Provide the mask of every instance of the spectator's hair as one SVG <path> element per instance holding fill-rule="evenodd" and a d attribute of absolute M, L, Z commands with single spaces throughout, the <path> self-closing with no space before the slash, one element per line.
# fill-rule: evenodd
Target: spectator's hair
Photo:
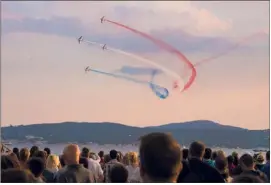
<path fill-rule="evenodd" d="M 42 174 L 45 168 L 45 166 L 44 161 L 40 158 L 36 157 L 32 157 L 27 163 L 28 168 L 32 173 L 35 177 L 40 177 Z"/>
<path fill-rule="evenodd" d="M 189 149 L 189 153 L 191 157 L 202 158 L 203 158 L 205 149 L 205 145 L 201 142 L 197 141 L 193 142 L 192 142 Z"/>
<path fill-rule="evenodd" d="M 104 157 L 104 151 L 100 151 L 98 154 L 100 158 Z"/>
<path fill-rule="evenodd" d="M 22 148 L 19 153 L 20 159 L 19 157 L 20 161 L 25 162 L 27 162 L 29 160 L 30 154 L 30 150 L 29 152 L 28 148 Z"/>
<path fill-rule="evenodd" d="M 15 147 L 13 149 L 13 153 L 16 154 L 16 155 L 19 161 L 20 158 L 19 153 L 19 148 Z"/>
<path fill-rule="evenodd" d="M 110 175 L 110 181 L 113 183 L 126 183 L 128 180 L 128 171 L 125 167 L 124 165 L 120 164 L 115 164 L 112 168 L 109 175 Z"/>
<path fill-rule="evenodd" d="M 183 160 L 184 160 L 188 159 L 189 151 L 188 149 L 183 149 L 182 152 Z"/>
<path fill-rule="evenodd" d="M 239 175 L 233 178 L 232 183 L 264 183 L 264 181 L 260 178 L 257 176 L 244 174 L 240 174 L 242 175 Z"/>
<path fill-rule="evenodd" d="M 30 157 L 34 157 L 35 153 L 40 150 L 39 149 L 37 146 L 32 146 L 30 150 Z"/>
<path fill-rule="evenodd" d="M 131 164 L 138 164 L 138 154 L 135 152 L 129 152 L 128 155 L 128 163 Z"/>
<path fill-rule="evenodd" d="M 123 158 L 123 154 L 119 151 L 118 150 L 117 157 L 118 162 L 122 162 Z"/>
<path fill-rule="evenodd" d="M 155 182 L 159 182 L 176 181 L 180 171 L 182 167 L 182 154 L 180 145 L 177 142 L 170 134 L 162 133 L 151 133 L 141 137 L 141 141 L 139 150 L 140 160 L 140 166 L 151 180 Z"/>
<path fill-rule="evenodd" d="M 217 156 L 217 153 L 218 152 L 214 151 L 213 150 L 211 159 L 215 161 L 215 160 Z"/>
<path fill-rule="evenodd" d="M 35 183 L 36 181 L 33 175 L 33 174 L 26 170 L 16 169 L 7 169 L 9 170 L 5 170 L 1 171 L 1 183 Z"/>
<path fill-rule="evenodd" d="M 205 148 L 204 157 L 202 158 L 207 159 L 211 159 L 212 155 L 212 151 L 211 148 Z"/>
<path fill-rule="evenodd" d="M 251 155 L 247 154 L 243 154 L 240 158 L 239 160 L 241 167 L 243 165 L 244 166 L 248 168 L 249 168 L 253 167 L 254 163 L 253 157 Z"/>
<path fill-rule="evenodd" d="M 84 157 L 80 157 L 79 160 L 79 164 L 82 164 L 87 170 L 88 168 L 88 159 Z"/>
<path fill-rule="evenodd" d="M 44 147 L 44 150 L 47 154 L 48 157 L 51 153 L 51 152 L 50 148 L 46 147 L 45 149 Z"/>
<path fill-rule="evenodd" d="M 111 159 L 114 160 L 112 159 L 117 159 L 118 153 L 116 150 L 111 150 L 109 154 Z"/>
<path fill-rule="evenodd" d="M 37 151 L 34 156 L 35 157 L 40 158 L 45 162 L 47 158 L 47 153 L 44 151 Z"/>
<path fill-rule="evenodd" d="M 270 159 L 270 151 L 267 151 L 266 154 L 266 160 L 269 161 Z"/>
<path fill-rule="evenodd" d="M 228 171 L 228 162 L 226 158 L 221 157 L 217 157 L 215 161 L 215 166 L 218 171 L 221 172 L 227 173 Z"/>
<path fill-rule="evenodd" d="M 233 164 L 234 160 L 234 157 L 231 155 L 230 154 L 227 158 L 228 164 Z"/>
<path fill-rule="evenodd" d="M 50 169 L 57 168 L 60 166 L 60 161 L 58 156 L 56 155 L 52 155 L 52 154 L 48 156 L 46 162 L 46 168 Z"/>
<path fill-rule="evenodd" d="M 90 156 L 90 151 L 87 147 L 83 147 L 81 154 L 81 157 L 85 158 L 89 158 Z"/>

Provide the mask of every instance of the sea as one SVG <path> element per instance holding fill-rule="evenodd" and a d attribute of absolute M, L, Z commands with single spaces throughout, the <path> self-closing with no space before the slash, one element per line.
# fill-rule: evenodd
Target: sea
<path fill-rule="evenodd" d="M 100 151 L 104 151 L 104 152 L 109 154 L 110 150 L 114 149 L 123 153 L 126 153 L 131 151 L 138 152 L 139 146 L 136 144 L 120 145 L 122 144 L 116 145 L 111 144 L 101 145 L 93 143 L 83 144 L 75 143 L 78 144 L 81 149 L 84 147 L 88 147 L 91 151 L 92 152 L 97 153 Z M 13 143 L 12 145 L 8 146 L 10 149 L 14 147 L 21 148 L 26 147 L 30 149 L 33 145 L 37 145 L 40 149 L 44 149 L 46 147 L 50 148 L 52 154 L 56 154 L 58 155 L 62 154 L 64 147 L 69 143 L 57 144 L 38 143 L 32 144 L 34 143 Z M 255 152 L 251 149 L 231 148 L 233 149 L 228 148 L 224 148 L 216 147 L 211 149 L 215 151 L 218 150 L 222 150 L 228 155 L 229 155 L 234 151 L 241 155 L 245 153 L 247 153 L 252 155 L 257 152 Z M 264 148 L 260 148 L 259 149 L 264 150 L 268 150 L 270 149 Z M 183 148 L 187 148 L 184 145 Z M 265 151 L 261 153 L 265 154 Z"/>

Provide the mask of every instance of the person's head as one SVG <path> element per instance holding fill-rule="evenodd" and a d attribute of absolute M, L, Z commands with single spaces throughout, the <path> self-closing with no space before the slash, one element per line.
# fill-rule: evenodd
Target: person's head
<path fill-rule="evenodd" d="M 82 150 L 81 155 L 81 157 L 88 158 L 90 157 L 90 150 L 86 147 L 85 146 Z"/>
<path fill-rule="evenodd" d="M 51 155 L 48 156 L 46 162 L 46 168 L 49 169 L 55 169 L 60 167 L 60 161 L 58 156 L 56 155 L 51 154 Z"/>
<path fill-rule="evenodd" d="M 124 165 L 120 164 L 115 164 L 112 168 L 110 172 L 110 181 L 113 183 L 126 183 L 128 180 L 128 171 L 125 167 Z"/>
<path fill-rule="evenodd" d="M 207 160 L 211 159 L 212 155 L 212 151 L 211 148 L 205 148 L 204 157 L 203 158 Z"/>
<path fill-rule="evenodd" d="M 129 153 L 131 152 L 129 152 L 125 154 L 123 158 L 123 163 L 126 167 L 127 166 L 130 164 L 129 161 Z"/>
<path fill-rule="evenodd" d="M 255 165 L 254 161 L 252 156 L 248 154 L 243 154 L 240 158 L 239 160 L 240 164 L 241 167 L 243 171 L 253 170 Z"/>
<path fill-rule="evenodd" d="M 239 175 L 233 178 L 232 183 L 264 183 L 264 181 L 260 178 L 257 176 L 245 174 L 240 174 L 242 175 Z"/>
<path fill-rule="evenodd" d="M 183 160 L 187 160 L 188 159 L 189 151 L 188 149 L 183 149 L 182 152 Z"/>
<path fill-rule="evenodd" d="M 228 164 L 230 164 L 228 165 L 233 164 L 234 160 L 233 156 L 231 155 L 230 154 L 227 158 Z"/>
<path fill-rule="evenodd" d="M 215 150 L 214 152 L 213 150 L 211 159 L 212 159 L 214 162 L 217 156 L 217 152 Z"/>
<path fill-rule="evenodd" d="M 104 163 L 108 163 L 111 159 L 110 155 L 108 154 L 107 153 L 104 157 Z"/>
<path fill-rule="evenodd" d="M 228 163 L 227 158 L 219 157 L 217 157 L 215 161 L 215 167 L 221 174 L 225 174 L 228 173 Z"/>
<path fill-rule="evenodd" d="M 1 183 L 34 183 L 36 182 L 34 177 L 32 173 L 26 170 L 16 169 L 7 169 L 9 170 L 5 170 L 1 171 Z"/>
<path fill-rule="evenodd" d="M 218 150 L 217 153 L 217 157 L 224 158 L 226 158 L 226 155 L 224 151 L 222 150 Z"/>
<path fill-rule="evenodd" d="M 128 163 L 132 165 L 138 165 L 138 156 L 136 152 L 129 152 L 128 155 Z"/>
<path fill-rule="evenodd" d="M 50 148 L 46 147 L 45 149 L 44 147 L 44 150 L 47 154 L 47 158 L 51 153 L 51 152 Z"/>
<path fill-rule="evenodd" d="M 162 133 L 151 133 L 141 137 L 141 140 L 139 149 L 140 163 L 140 175 L 144 183 L 145 182 L 176 182 L 179 174 L 182 168 L 182 154 L 180 145 L 177 142 L 170 134 Z"/>
<path fill-rule="evenodd" d="M 79 164 L 83 165 L 87 170 L 88 168 L 88 159 L 84 157 L 80 157 L 79 160 Z"/>
<path fill-rule="evenodd" d="M 45 166 L 44 161 L 40 158 L 36 157 L 32 157 L 27 163 L 28 168 L 31 172 L 36 178 L 41 177 L 42 174 L 45 168 Z"/>
<path fill-rule="evenodd" d="M 256 164 L 263 164 L 264 162 L 264 155 L 263 157 L 262 153 L 259 153 L 256 158 L 255 160 Z"/>
<path fill-rule="evenodd" d="M 28 148 L 22 148 L 19 153 L 20 158 L 19 158 L 21 162 L 24 162 L 25 163 L 29 160 L 30 156 L 30 150 L 29 152 Z"/>
<path fill-rule="evenodd" d="M 79 164 L 80 153 L 80 149 L 79 149 L 78 145 L 72 144 L 67 145 L 64 149 L 63 154 L 64 160 L 66 165 L 77 164 Z"/>
<path fill-rule="evenodd" d="M 270 161 L 270 151 L 267 151 L 266 154 L 266 161 Z"/>
<path fill-rule="evenodd" d="M 19 149 L 16 147 L 13 148 L 13 153 L 16 154 L 18 159 L 20 159 L 19 156 Z"/>
<path fill-rule="evenodd" d="M 118 150 L 117 158 L 118 162 L 122 162 L 123 158 L 123 154 L 119 151 Z"/>
<path fill-rule="evenodd" d="M 42 159 L 44 162 L 45 163 L 46 163 L 47 155 L 48 154 L 44 151 L 39 151 L 35 152 L 34 158 L 35 157 Z"/>
<path fill-rule="evenodd" d="M 116 150 L 111 150 L 109 154 L 111 159 L 113 159 L 111 160 L 117 159 L 118 153 Z"/>
<path fill-rule="evenodd" d="M 100 151 L 98 154 L 99 157 L 102 158 L 104 157 L 104 151 Z"/>
<path fill-rule="evenodd" d="M 194 142 L 192 142 L 189 149 L 189 156 L 193 158 L 198 158 L 198 159 L 202 160 L 202 159 L 204 155 L 205 150 L 205 146 L 202 142 L 196 141 Z"/>
<path fill-rule="evenodd" d="M 39 148 L 36 146 L 32 146 L 30 150 L 30 157 L 33 157 L 38 150 L 39 152 Z"/>

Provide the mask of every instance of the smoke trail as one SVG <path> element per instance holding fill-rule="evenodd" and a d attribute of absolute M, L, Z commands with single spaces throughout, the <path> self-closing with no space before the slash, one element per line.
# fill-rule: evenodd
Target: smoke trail
<path fill-rule="evenodd" d="M 151 77 L 151 81 L 145 81 L 136 79 L 129 77 L 124 76 L 115 74 L 102 71 L 94 69 L 89 69 L 89 71 L 90 71 L 101 74 L 108 76 L 110 76 L 115 78 L 124 79 L 133 82 L 141 84 L 144 84 L 149 85 L 152 90 L 159 98 L 164 99 L 168 97 L 169 93 L 167 89 L 163 87 L 153 83 L 154 77 L 156 73 L 154 72 Z"/>
<path fill-rule="evenodd" d="M 193 64 L 179 51 L 173 47 L 166 43 L 158 39 L 154 38 L 147 34 L 139 31 L 133 28 L 131 28 L 127 26 L 120 23 L 116 22 L 106 19 L 104 19 L 104 21 L 126 29 L 135 33 L 151 41 L 155 44 L 159 46 L 159 47 L 168 51 L 169 52 L 175 53 L 178 57 L 180 59 L 186 63 L 191 70 L 191 74 L 192 73 L 188 81 L 184 86 L 182 90 L 182 92 L 190 88 L 190 87 L 193 83 L 196 77 L 197 73 L 195 68 Z M 178 79 L 181 78 L 178 74 Z"/>
<path fill-rule="evenodd" d="M 155 62 L 152 61 L 145 58 L 143 58 L 134 54 L 123 51 L 119 49 L 117 49 L 110 47 L 106 47 L 106 51 L 107 50 L 114 52 L 131 57 L 138 60 L 148 64 L 156 67 L 160 69 L 166 73 L 174 78 L 180 78 L 180 76 L 176 73 L 172 72 L 174 71 L 169 70 L 166 68 L 160 65 Z M 101 47 L 105 44 L 101 44 L 96 42 L 85 40 L 81 41 L 84 42 L 94 45 L 96 45 Z"/>
<path fill-rule="evenodd" d="M 251 39 L 252 39 L 259 36 L 265 32 L 262 31 L 260 32 L 258 32 L 251 35 L 247 37 L 246 37 L 239 42 L 235 44 L 231 47 L 224 51 L 215 55 L 204 59 L 194 64 L 195 67 L 199 66 L 207 62 L 209 62 L 213 60 L 218 58 L 227 54 L 233 50 L 239 47 L 243 44 L 250 40 Z"/>

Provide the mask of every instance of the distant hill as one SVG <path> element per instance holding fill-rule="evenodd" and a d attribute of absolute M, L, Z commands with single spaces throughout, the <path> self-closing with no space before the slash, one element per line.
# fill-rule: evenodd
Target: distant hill
<path fill-rule="evenodd" d="M 116 123 L 105 122 L 101 123 L 75 122 L 70 122 L 47 124 L 46 123 L 38 124 L 16 126 L 2 127 L 1 131 L 2 136 L 7 140 L 8 139 L 25 140 L 27 135 L 43 138 L 50 143 L 58 143 L 77 142 L 82 143 L 89 142 L 93 142 L 101 144 L 128 144 L 137 142 L 142 135 L 152 132 L 169 132 L 177 139 L 180 144 L 187 146 L 193 141 L 198 140 L 202 141 L 209 146 L 215 146 L 233 148 L 239 147 L 244 148 L 269 147 L 269 130 L 258 130 L 254 131 L 237 127 L 226 126 L 207 120 L 200 120 L 181 123 L 173 123 L 159 126 L 142 128 L 138 127 L 134 127 Z"/>
<path fill-rule="evenodd" d="M 196 121 L 192 121 L 180 123 L 172 123 L 159 126 L 153 127 L 148 127 L 151 128 L 170 129 L 212 129 L 216 130 L 217 129 L 222 130 L 220 129 L 235 130 L 248 130 L 238 127 L 230 126 L 226 125 L 222 125 L 218 123 L 212 121 L 204 120 L 198 120 Z"/>

